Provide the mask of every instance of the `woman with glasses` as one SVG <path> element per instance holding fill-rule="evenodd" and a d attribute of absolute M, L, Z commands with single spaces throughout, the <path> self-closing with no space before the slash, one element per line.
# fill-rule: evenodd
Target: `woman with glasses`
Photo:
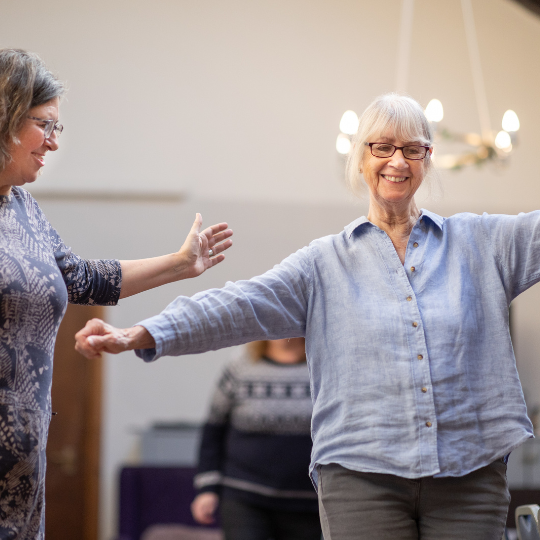
<path fill-rule="evenodd" d="M 156 258 L 133 261 L 103 260 L 85 260 L 75 255 L 49 223 L 30 194 L 21 187 L 36 180 L 45 165 L 47 153 L 58 149 L 62 125 L 58 123 L 60 99 L 64 93 L 63 85 L 47 69 L 37 56 L 21 50 L 0 49 L 0 538 L 23 540 L 44 539 L 44 521 L 45 448 L 51 412 L 52 361 L 56 336 L 67 303 L 113 305 L 120 299 L 166 283 L 196 276 L 224 259 L 222 252 L 232 244 L 227 239 L 232 233 L 224 222 L 200 232 L 202 220 L 199 214 L 180 252 Z"/>
<path fill-rule="evenodd" d="M 357 189 L 363 177 L 369 193 L 369 213 L 346 226 L 341 233 L 316 240 L 261 276 L 189 297 L 178 297 L 161 314 L 143 321 L 131 329 L 119 330 L 98 321 L 90 322 L 77 336 L 79 349 L 91 359 L 103 351 L 118 352 L 133 348 L 147 362 L 165 355 L 191 354 L 261 339 L 305 336 L 313 402 L 311 475 L 318 488 L 322 528 L 326 540 L 390 539 L 409 540 L 499 540 L 503 534 L 509 500 L 505 474 L 507 454 L 533 435 L 517 373 L 508 326 L 508 305 L 518 295 L 540 280 L 540 211 L 516 216 L 459 214 L 446 218 L 417 207 L 414 196 L 432 167 L 433 134 L 421 106 L 409 97 L 389 93 L 378 98 L 363 113 L 348 161 L 347 174 L 351 186 Z"/>

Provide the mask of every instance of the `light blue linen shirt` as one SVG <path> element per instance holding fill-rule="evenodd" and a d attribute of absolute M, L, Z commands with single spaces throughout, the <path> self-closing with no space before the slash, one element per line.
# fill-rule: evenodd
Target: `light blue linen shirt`
<path fill-rule="evenodd" d="M 159 315 L 140 322 L 154 337 L 157 348 L 136 351 L 146 362 L 162 356 L 198 353 L 256 340 L 305 336 L 313 402 L 311 474 L 317 464 L 337 463 L 352 470 L 392 474 L 407 478 L 465 475 L 502 457 L 532 435 L 509 334 L 508 308 L 512 299 L 540 280 L 540 211 L 516 216 L 459 214 L 446 219 L 425 210 L 411 231 L 403 266 L 388 235 L 363 217 L 348 225 L 342 233 L 319 239 L 290 256 L 262 276 L 175 300 Z"/>

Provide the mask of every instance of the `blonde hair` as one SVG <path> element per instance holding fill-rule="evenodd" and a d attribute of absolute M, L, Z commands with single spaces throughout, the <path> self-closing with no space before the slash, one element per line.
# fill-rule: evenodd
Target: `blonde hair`
<path fill-rule="evenodd" d="M 253 362 L 257 362 L 261 360 L 266 355 L 268 350 L 269 340 L 263 340 L 259 341 L 251 342 L 246 345 L 248 354 Z M 306 359 L 305 353 L 302 361 L 305 363 Z"/>
<path fill-rule="evenodd" d="M 372 142 L 390 129 L 393 133 L 395 138 L 407 142 L 414 142 L 426 146 L 433 146 L 433 134 L 429 123 L 420 104 L 411 97 L 394 93 L 388 93 L 378 97 L 368 106 L 359 119 L 359 128 L 353 140 L 346 167 L 346 177 L 347 183 L 352 192 L 356 194 L 363 192 L 365 187 L 360 170 L 364 157 L 366 149 L 365 143 Z M 425 159 L 426 169 L 431 169 L 431 163 L 429 151 Z"/>
<path fill-rule="evenodd" d="M 268 340 L 264 340 L 260 341 L 257 341 L 246 344 L 247 350 L 249 355 L 253 361 L 257 361 L 261 359 L 265 354 L 268 348 Z"/>

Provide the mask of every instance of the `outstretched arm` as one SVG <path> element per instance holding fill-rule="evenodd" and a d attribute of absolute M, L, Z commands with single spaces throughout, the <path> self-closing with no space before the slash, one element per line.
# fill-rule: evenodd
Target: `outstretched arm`
<path fill-rule="evenodd" d="M 262 339 L 274 339 L 305 336 L 309 300 L 312 288 L 312 263 L 308 247 L 300 250 L 266 273 L 250 280 L 227 284 L 221 289 L 213 289 L 199 293 L 190 298 L 179 296 L 160 314 L 140 322 L 131 329 L 117 329 L 96 319 L 87 323 L 86 327 L 76 335 L 78 351 L 89 358 L 99 357 L 102 352 L 117 353 L 133 349 L 147 362 L 166 355 L 196 354 Z"/>
<path fill-rule="evenodd" d="M 228 227 L 227 223 L 222 223 L 209 227 L 201 232 L 202 216 L 198 213 L 192 227 L 184 243 L 178 252 L 154 258 L 135 260 L 126 260 L 120 261 L 122 270 L 122 284 L 120 298 L 125 298 L 152 288 L 176 281 L 198 276 L 208 269 L 223 261 L 225 257 L 222 252 L 229 248 L 232 244 L 230 237 L 233 233 Z M 208 253 L 212 249 L 212 256 Z"/>

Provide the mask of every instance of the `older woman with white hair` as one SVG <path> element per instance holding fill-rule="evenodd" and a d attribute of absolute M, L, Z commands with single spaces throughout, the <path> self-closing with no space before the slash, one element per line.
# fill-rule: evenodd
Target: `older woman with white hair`
<path fill-rule="evenodd" d="M 362 176 L 369 190 L 369 213 L 346 226 L 343 232 L 314 241 L 261 276 L 173 301 L 162 313 L 128 329 L 116 329 L 95 319 L 77 335 L 79 350 L 90 357 L 132 349 L 147 362 L 165 355 L 198 353 L 255 340 L 305 335 L 313 402 L 311 476 L 317 484 L 325 540 L 392 539 L 409 540 L 497 540 L 502 537 L 509 499 L 505 472 L 508 453 L 533 435 L 517 373 L 508 325 L 509 302 L 540 279 L 540 211 L 516 216 L 459 214 L 445 218 L 417 207 L 414 196 L 432 167 L 432 132 L 420 105 L 409 97 L 389 93 L 376 99 L 363 114 L 348 165 L 348 177 L 355 187 Z"/>

